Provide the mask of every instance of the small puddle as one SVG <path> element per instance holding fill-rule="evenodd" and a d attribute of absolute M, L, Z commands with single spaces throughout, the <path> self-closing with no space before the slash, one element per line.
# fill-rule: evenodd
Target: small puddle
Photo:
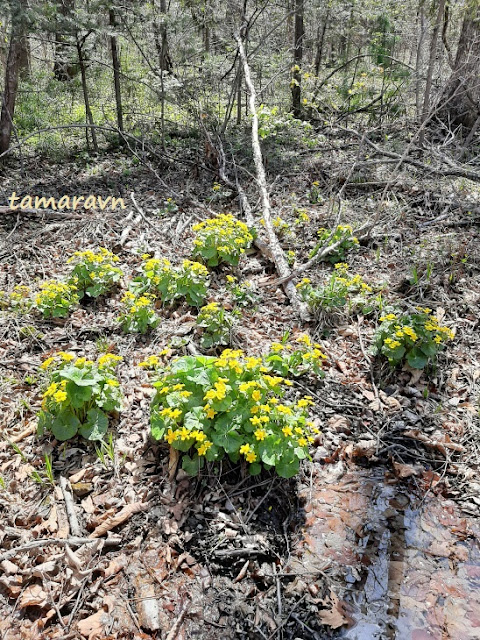
<path fill-rule="evenodd" d="M 322 468 L 305 497 L 307 504 L 307 515 L 302 546 L 297 549 L 297 562 L 312 571 L 328 562 L 337 596 L 350 605 L 349 618 L 344 627 L 330 636 L 350 640 L 469 640 L 480 639 L 480 525 L 475 519 L 464 516 L 453 502 L 440 496 L 427 495 L 423 503 L 383 469 L 346 468 L 341 463 Z"/>

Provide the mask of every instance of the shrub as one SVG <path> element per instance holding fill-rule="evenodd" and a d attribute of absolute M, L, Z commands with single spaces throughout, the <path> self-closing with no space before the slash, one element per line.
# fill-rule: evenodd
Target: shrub
<path fill-rule="evenodd" d="M 324 245 L 330 246 L 341 240 L 341 242 L 335 252 L 329 255 L 325 256 L 325 260 L 333 264 L 345 261 L 347 252 L 359 245 L 358 240 L 353 234 L 353 228 L 349 225 L 338 225 L 334 232 L 324 228 L 318 230 L 319 241 L 311 252 L 309 256 L 312 259 Z"/>
<path fill-rule="evenodd" d="M 307 418 L 307 409 L 313 403 L 310 397 L 303 397 L 295 403 L 282 401 L 285 389 L 293 383 L 279 376 L 273 376 L 262 358 L 246 357 L 243 352 L 226 349 L 218 358 L 209 356 L 184 356 L 174 360 L 153 384 L 156 390 L 151 412 L 151 431 L 155 440 L 164 439 L 175 449 L 190 454 L 183 457 L 182 466 L 189 474 L 196 474 L 206 461 L 220 461 L 226 453 L 232 462 L 237 462 L 242 458 L 248 463 L 250 475 L 259 474 L 263 465 L 267 469 L 274 469 L 281 477 L 291 477 L 299 471 L 299 460 L 308 457 L 308 446 L 318 431 Z"/>
<path fill-rule="evenodd" d="M 436 316 L 432 315 L 431 309 L 418 307 L 416 313 L 410 313 L 400 314 L 390 313 L 380 318 L 381 324 L 375 336 L 373 349 L 375 354 L 384 355 L 392 366 L 396 366 L 404 360 L 413 368 L 422 369 L 426 366 L 428 362 L 434 360 L 437 354 L 443 347 L 447 341 L 455 338 L 452 330 L 445 326 L 440 325 Z"/>
<path fill-rule="evenodd" d="M 193 226 L 193 231 L 197 233 L 194 242 L 194 257 L 200 258 L 209 266 L 216 266 L 223 262 L 236 266 L 241 256 L 254 240 L 254 234 L 245 223 L 238 220 L 231 214 L 221 214 L 216 218 L 208 219 Z"/>
<path fill-rule="evenodd" d="M 201 340 L 201 346 L 206 349 L 220 345 L 229 345 L 231 332 L 235 319 L 234 314 L 230 313 L 216 302 L 213 302 L 201 308 L 197 320 L 197 325 L 203 329 Z"/>
<path fill-rule="evenodd" d="M 70 282 L 76 284 L 78 290 L 82 296 L 87 295 L 94 298 L 107 293 L 120 279 L 123 275 L 122 270 L 114 265 L 120 259 L 105 248 L 100 247 L 98 253 L 88 250 L 75 252 L 68 262 L 75 263 L 70 276 Z"/>
<path fill-rule="evenodd" d="M 159 319 L 155 311 L 155 297 L 147 293 L 139 295 L 127 291 L 121 301 L 125 308 L 124 312 L 119 317 L 119 321 L 123 330 L 127 333 L 146 333 L 149 328 L 154 328 L 159 324 Z"/>
<path fill-rule="evenodd" d="M 52 432 L 56 439 L 64 441 L 74 437 L 78 433 L 89 440 L 101 440 L 108 428 L 108 414 L 120 410 L 123 396 L 114 371 L 121 357 L 111 354 L 102 355 L 96 363 L 82 358 L 76 358 L 71 353 L 61 352 L 59 354 L 44 361 L 40 369 L 48 374 L 48 387 L 43 395 L 42 409 L 39 415 L 38 427 L 41 434 L 47 429 Z"/>
<path fill-rule="evenodd" d="M 73 281 L 70 283 L 64 283 L 54 280 L 50 280 L 41 284 L 39 293 L 35 296 L 35 308 L 42 314 L 44 318 L 59 318 L 66 317 L 79 302 L 80 298 L 77 292 L 77 286 Z"/>

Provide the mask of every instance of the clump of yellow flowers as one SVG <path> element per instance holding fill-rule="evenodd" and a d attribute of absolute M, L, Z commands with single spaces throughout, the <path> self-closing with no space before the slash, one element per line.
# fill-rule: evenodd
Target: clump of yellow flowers
<path fill-rule="evenodd" d="M 62 351 L 43 361 L 40 369 L 46 388 L 43 394 L 42 407 L 38 421 L 38 429 L 41 434 L 46 430 L 52 432 L 57 440 L 64 441 L 74 437 L 77 433 L 90 440 L 101 440 L 107 431 L 109 414 L 120 411 L 123 396 L 118 380 L 115 375 L 115 368 L 123 358 L 114 354 L 101 355 L 96 362 L 83 357 L 77 358 L 74 354 Z"/>
<path fill-rule="evenodd" d="M 8 309 L 20 314 L 27 313 L 30 309 L 32 305 L 32 301 L 30 297 L 30 287 L 23 285 L 15 285 L 12 292 L 0 291 L 0 309 Z"/>
<path fill-rule="evenodd" d="M 188 304 L 198 307 L 202 304 L 206 296 L 209 284 L 209 273 L 207 268 L 201 263 L 185 259 L 180 266 L 174 266 L 167 258 L 154 258 L 145 253 L 142 257 L 144 261 L 140 269 L 140 275 L 134 279 L 132 286 L 134 290 L 142 293 L 147 291 L 158 296 L 162 302 L 172 302 L 184 298 Z"/>
<path fill-rule="evenodd" d="M 80 298 L 77 286 L 74 281 L 67 283 L 53 280 L 49 280 L 40 285 L 40 290 L 36 295 L 34 304 L 37 310 L 42 314 L 44 318 L 61 318 L 66 317 L 79 302 Z"/>
<path fill-rule="evenodd" d="M 232 214 L 221 214 L 217 217 L 209 219 L 193 226 L 193 230 L 196 234 L 194 241 L 194 257 L 200 259 L 209 266 L 216 266 L 223 262 L 236 266 L 241 256 L 254 240 L 254 232 L 244 223 L 235 218 Z"/>
<path fill-rule="evenodd" d="M 120 279 L 123 275 L 122 269 L 114 265 L 119 261 L 118 257 L 104 247 L 99 247 L 97 252 L 89 250 L 83 251 L 76 251 L 67 261 L 74 264 L 69 281 L 76 285 L 81 296 L 86 295 L 95 298 L 108 292 Z"/>
<path fill-rule="evenodd" d="M 352 225 L 346 225 L 339 225 L 333 230 L 322 228 L 318 230 L 319 241 L 309 255 L 310 258 L 314 257 L 325 245 L 328 246 L 339 243 L 337 248 L 323 259 L 333 264 L 343 262 L 346 258 L 347 252 L 357 248 L 359 243 L 358 239 L 354 235 Z"/>
<path fill-rule="evenodd" d="M 155 311 L 155 297 L 147 293 L 141 295 L 137 295 L 127 290 L 121 300 L 124 308 L 118 319 L 123 329 L 126 333 L 146 333 L 149 328 L 154 328 L 159 324 L 159 319 Z"/>
<path fill-rule="evenodd" d="M 304 278 L 296 285 L 301 297 L 309 306 L 314 313 L 322 312 L 329 313 L 341 310 L 348 310 L 349 313 L 355 310 L 360 311 L 365 315 L 373 310 L 375 302 L 372 297 L 373 289 L 359 274 L 351 275 L 348 271 L 348 263 L 336 263 L 333 271 L 322 286 L 314 287 L 309 278 Z"/>
<path fill-rule="evenodd" d="M 276 374 L 267 357 L 250 357 L 240 350 L 225 349 L 220 356 L 185 356 L 174 359 L 166 368 L 157 367 L 155 361 L 142 363 L 156 369 L 156 378 L 153 383 L 156 391 L 151 410 L 151 433 L 156 440 L 163 439 L 172 447 L 187 454 L 183 456 L 182 466 L 188 473 L 196 474 L 207 461 L 219 461 L 226 455 L 234 462 L 244 459 L 248 464 L 251 475 L 260 473 L 262 466 L 268 469 L 274 468 L 281 477 L 290 477 L 298 473 L 300 460 L 308 456 L 308 448 L 319 431 L 308 418 L 308 410 L 314 403 L 310 396 L 301 397 L 294 401 L 284 401 L 285 391 L 294 384 L 285 377 Z"/>
<path fill-rule="evenodd" d="M 394 367 L 404 360 L 413 368 L 423 369 L 429 361 L 433 361 L 440 350 L 444 347 L 445 343 L 454 338 L 454 333 L 449 327 L 441 325 L 438 319 L 429 308 L 417 307 L 414 313 L 388 313 L 380 317 L 381 324 L 376 333 L 374 344 L 374 353 L 384 355 Z"/>

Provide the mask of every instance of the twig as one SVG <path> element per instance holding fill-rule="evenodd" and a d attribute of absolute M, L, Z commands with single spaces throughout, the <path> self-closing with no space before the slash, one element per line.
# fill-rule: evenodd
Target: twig
<path fill-rule="evenodd" d="M 173 626 L 167 635 L 165 640 L 174 640 L 176 637 L 187 611 L 189 605 L 189 601 L 183 603 L 179 614 Z"/>
<path fill-rule="evenodd" d="M 36 540 L 25 544 L 15 548 L 11 549 L 0 555 L 0 562 L 7 560 L 23 552 L 47 546 L 73 546 L 77 547 L 86 544 L 93 544 L 98 542 L 96 538 L 70 537 L 68 538 L 48 538 Z M 107 546 L 115 546 L 121 543 L 121 537 L 112 537 L 106 539 L 103 543 Z"/>
<path fill-rule="evenodd" d="M 69 521 L 70 529 L 71 534 L 75 537 L 81 536 L 81 530 L 75 510 L 75 507 L 69 481 L 64 477 L 64 476 L 60 476 L 59 481 L 60 487 L 64 498 L 68 521 Z"/>

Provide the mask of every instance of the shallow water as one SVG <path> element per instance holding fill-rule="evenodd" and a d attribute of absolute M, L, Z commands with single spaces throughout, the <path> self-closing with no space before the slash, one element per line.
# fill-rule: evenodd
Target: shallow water
<path fill-rule="evenodd" d="M 308 570 L 329 562 L 328 572 L 332 577 L 335 591 L 347 611 L 344 626 L 327 637 L 337 637 L 350 640 L 463 640 L 480 639 L 480 527 L 475 519 L 465 517 L 451 500 L 431 494 L 418 498 L 383 469 L 346 468 L 340 463 L 324 467 L 315 477 L 307 499 L 307 514 L 302 545 L 297 550 L 299 559 Z"/>

